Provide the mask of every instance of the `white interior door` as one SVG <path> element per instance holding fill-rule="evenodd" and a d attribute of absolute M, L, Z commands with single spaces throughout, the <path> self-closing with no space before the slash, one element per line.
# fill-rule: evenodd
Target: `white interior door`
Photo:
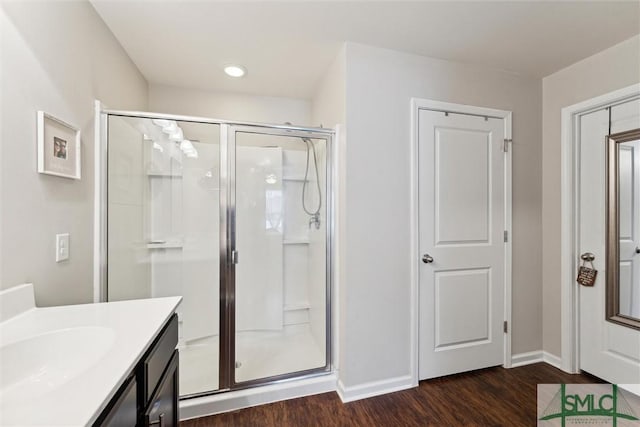
<path fill-rule="evenodd" d="M 418 174 L 420 253 L 424 254 L 419 273 L 419 378 L 425 379 L 502 364 L 504 351 L 503 323 L 504 319 L 505 259 L 505 154 L 503 150 L 505 126 L 504 119 L 490 118 L 425 110 L 420 110 L 418 142 L 419 170 Z"/>
<path fill-rule="evenodd" d="M 579 286 L 579 340 L 580 358 L 579 365 L 581 369 L 612 383 L 621 384 L 640 384 L 640 331 L 616 324 L 605 320 L 605 283 L 606 277 L 605 228 L 606 224 L 605 211 L 605 138 L 609 131 L 609 110 L 600 110 L 581 116 L 580 120 L 579 159 L 580 164 L 579 181 L 579 217 L 578 224 L 579 254 L 590 252 L 595 255 L 594 265 L 598 270 L 595 286 L 591 287 Z M 611 132 L 615 133 L 640 127 L 640 101 L 635 101 L 612 108 L 611 116 Z M 620 222 L 622 239 L 631 238 L 636 234 L 632 227 L 637 226 L 640 210 L 635 210 L 636 202 L 627 200 L 632 206 L 626 206 L 627 212 L 621 212 Z M 620 182 L 622 208 L 627 197 L 633 198 L 634 188 L 624 188 L 625 182 Z M 621 264 L 629 257 L 625 255 L 621 257 Z M 624 276 L 624 264 L 619 272 Z M 620 160 L 624 161 L 624 154 Z M 637 275 L 635 281 L 640 279 Z"/>

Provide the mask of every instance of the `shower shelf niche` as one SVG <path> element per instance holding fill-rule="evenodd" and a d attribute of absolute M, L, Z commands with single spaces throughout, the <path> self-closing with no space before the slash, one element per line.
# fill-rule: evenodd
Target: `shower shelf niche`
<path fill-rule="evenodd" d="M 148 242 L 146 246 L 149 249 L 181 249 L 183 246 L 183 242 L 180 238 L 179 240 L 160 240 L 156 241 Z"/>
<path fill-rule="evenodd" d="M 286 238 L 283 240 L 283 244 L 288 245 L 306 245 L 310 243 L 308 237 L 296 237 L 292 238 Z"/>
<path fill-rule="evenodd" d="M 147 175 L 150 178 L 181 178 L 184 176 L 180 173 L 176 173 L 156 172 L 148 172 Z"/>
<path fill-rule="evenodd" d="M 283 176 L 282 179 L 284 181 L 295 181 L 304 182 L 305 180 L 304 176 Z M 315 182 L 315 179 L 308 177 L 307 180 L 309 182 Z"/>
<path fill-rule="evenodd" d="M 309 323 L 309 314 L 310 304 L 307 302 L 295 302 L 297 303 L 285 304 L 284 307 L 284 317 L 283 322 L 284 326 L 299 325 L 304 325 Z"/>

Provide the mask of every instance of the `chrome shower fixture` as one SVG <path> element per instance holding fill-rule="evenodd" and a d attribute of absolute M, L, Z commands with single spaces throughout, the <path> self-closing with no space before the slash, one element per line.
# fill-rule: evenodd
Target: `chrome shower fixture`
<path fill-rule="evenodd" d="M 319 174 L 316 151 L 315 150 L 315 146 L 312 140 L 308 138 L 302 138 L 306 145 L 307 150 L 306 155 L 306 165 L 302 193 L 302 205 L 305 212 L 310 215 L 309 226 L 310 228 L 313 224 L 317 230 L 320 229 L 321 222 L 320 217 L 320 211 L 322 204 L 322 199 Z M 308 179 L 310 151 L 313 153 L 314 166 L 315 170 L 317 191 L 318 191 L 318 204 L 316 209 L 312 210 L 308 209 L 305 202 L 306 188 L 308 184 Z"/>
<path fill-rule="evenodd" d="M 302 206 L 304 211 L 310 216 L 309 223 L 309 229 L 313 224 L 317 230 L 319 230 L 321 225 L 320 212 L 322 204 L 322 199 L 317 157 L 314 143 L 310 138 L 302 137 L 302 141 L 305 142 L 306 148 L 306 165 L 302 191 Z M 310 155 L 311 151 L 313 154 L 313 159 L 314 163 L 318 196 L 318 205 L 316 209 L 312 210 L 307 208 L 305 200 L 306 190 L 308 183 L 308 178 Z M 284 122 L 285 125 L 291 126 L 292 122 Z"/>

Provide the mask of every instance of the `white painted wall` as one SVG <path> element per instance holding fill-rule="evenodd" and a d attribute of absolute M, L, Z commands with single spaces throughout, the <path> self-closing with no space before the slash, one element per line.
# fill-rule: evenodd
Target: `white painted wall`
<path fill-rule="evenodd" d="M 410 274 L 412 261 L 410 250 L 410 98 L 416 97 L 513 111 L 513 307 L 513 353 L 519 353 L 541 349 L 541 143 L 541 81 L 503 71 L 444 61 L 350 43 L 346 46 L 346 108 L 348 144 L 346 148 L 346 188 L 344 236 L 345 247 L 340 260 L 345 269 L 345 277 L 341 283 L 340 380 L 348 395 L 406 386 L 410 369 Z"/>
<path fill-rule="evenodd" d="M 281 124 L 285 122 L 290 122 L 297 125 L 310 125 L 310 101 L 302 99 L 257 96 L 172 87 L 155 84 L 149 84 L 149 110 L 156 112 L 209 117 L 218 119 Z"/>
<path fill-rule="evenodd" d="M 89 302 L 93 299 L 93 166 L 94 150 L 93 127 L 93 103 L 96 98 L 109 105 L 138 110 L 147 108 L 147 83 L 116 40 L 88 2 L 2 2 L 0 8 L 0 58 L 2 103 L 1 110 L 2 175 L 1 212 L 2 248 L 0 288 L 6 288 L 26 282 L 34 282 L 37 305 L 52 305 Z M 36 110 L 44 110 L 82 129 L 82 180 L 78 181 L 38 174 L 36 170 Z M 55 233 L 70 232 L 70 261 L 55 263 Z"/>
<path fill-rule="evenodd" d="M 640 82 L 640 36 L 636 36 L 595 55 L 578 62 L 543 79 L 542 86 L 543 100 L 542 187 L 543 195 L 542 199 L 543 225 L 542 235 L 543 273 L 542 281 L 543 285 L 543 350 L 557 356 L 561 355 L 561 332 L 560 328 L 561 316 L 561 270 L 560 257 L 561 233 L 561 109 L 585 100 Z"/>

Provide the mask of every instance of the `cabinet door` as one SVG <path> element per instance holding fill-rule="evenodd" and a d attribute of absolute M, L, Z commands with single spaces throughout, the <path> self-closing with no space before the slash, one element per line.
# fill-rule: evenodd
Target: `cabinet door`
<path fill-rule="evenodd" d="M 178 352 L 176 349 L 161 379 L 160 384 L 145 414 L 145 426 L 174 427 L 178 427 Z"/>
<path fill-rule="evenodd" d="M 104 426 L 112 426 L 116 427 L 123 426 L 135 426 L 138 418 L 137 405 L 136 381 L 135 376 L 132 376 L 121 388 L 116 396 L 112 401 L 114 401 L 113 407 L 108 410 L 102 421 L 97 423 L 97 425 Z"/>

